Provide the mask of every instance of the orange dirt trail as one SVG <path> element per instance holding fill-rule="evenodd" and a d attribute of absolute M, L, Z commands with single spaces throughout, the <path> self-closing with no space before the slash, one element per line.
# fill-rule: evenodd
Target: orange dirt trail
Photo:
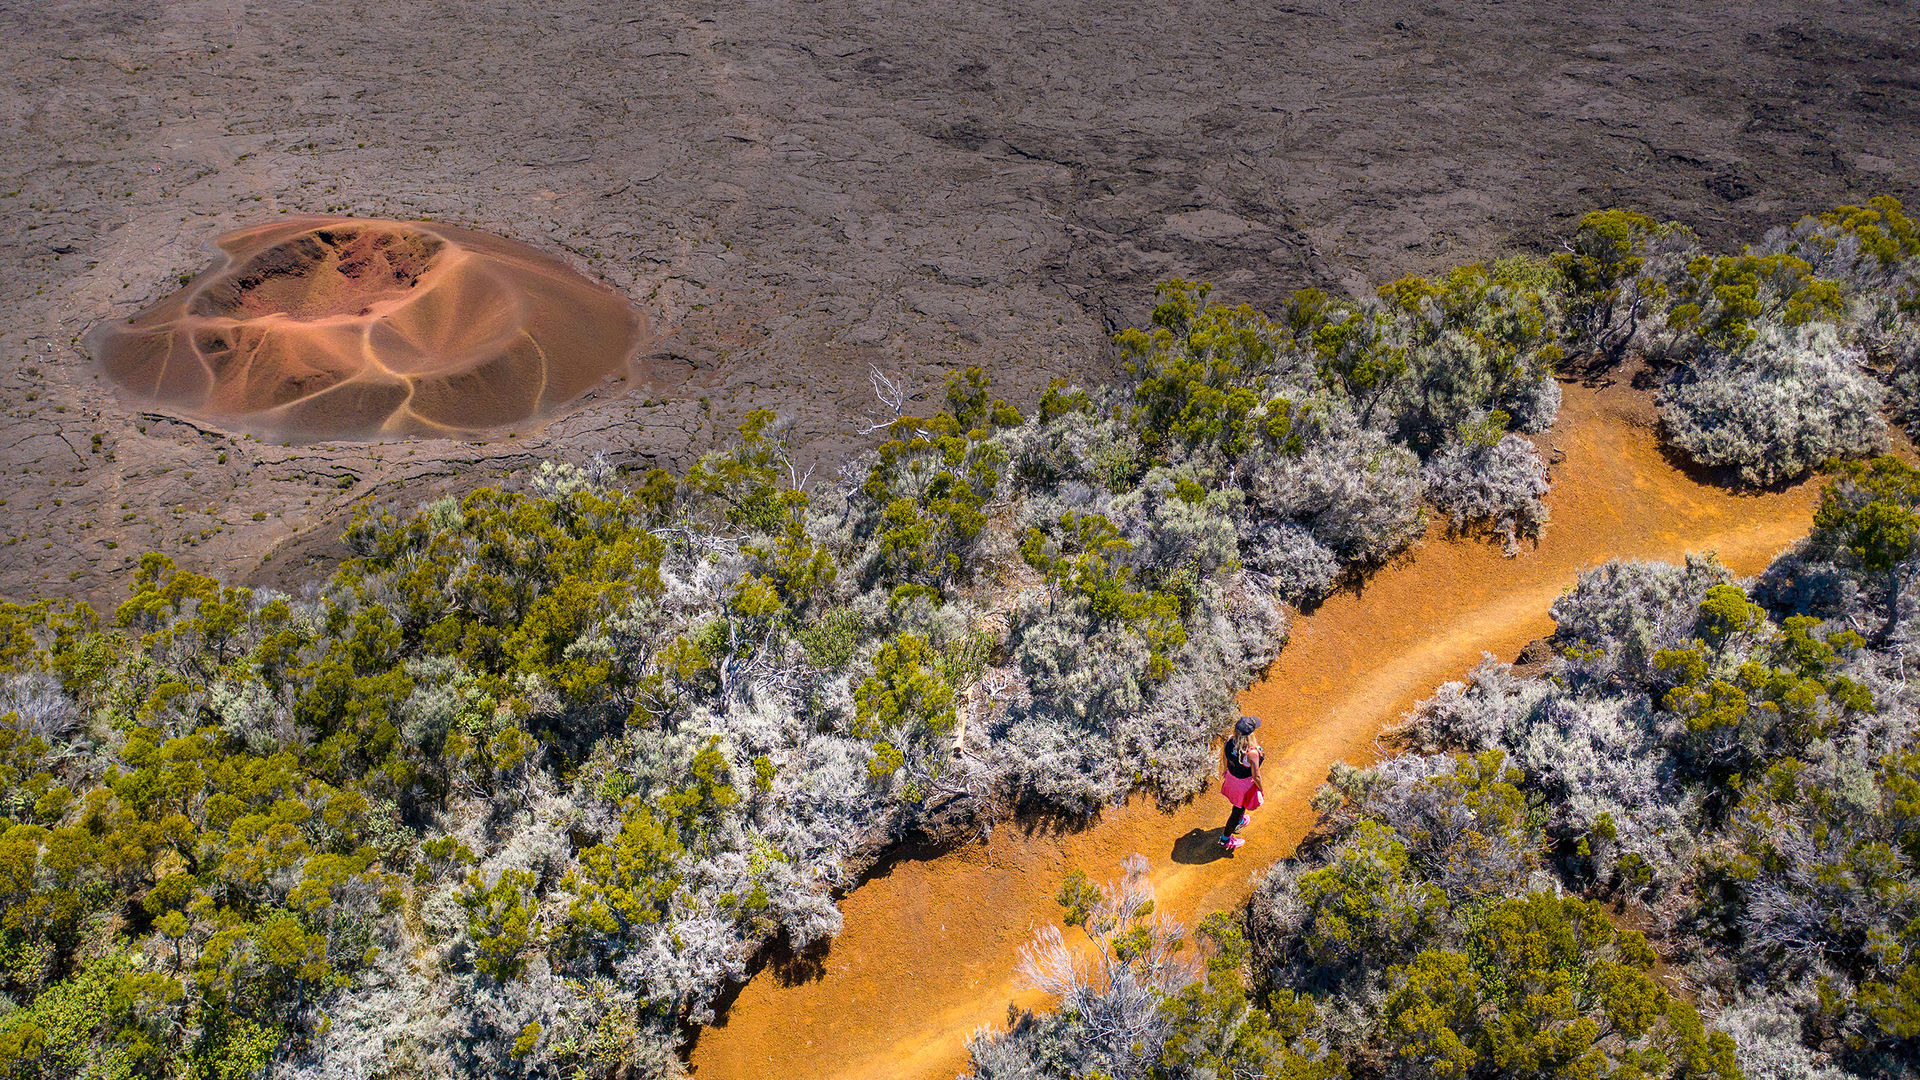
<path fill-rule="evenodd" d="M 1558 425 L 1541 443 L 1564 451 L 1549 501 L 1553 515 L 1542 544 L 1510 560 L 1490 544 L 1433 537 L 1403 560 L 1295 622 L 1291 639 L 1265 678 L 1242 695 L 1242 709 L 1265 717 L 1267 807 L 1255 815 L 1238 856 L 1221 858 L 1211 841 L 1226 816 L 1224 800 L 1207 794 L 1168 814 L 1143 797 L 1108 812 L 1089 828 L 1064 834 L 1016 823 L 997 828 L 990 842 L 927 860 L 895 862 L 844 898 L 844 927 L 814 978 L 800 982 L 769 967 L 745 987 L 720 1024 L 701 1033 L 691 1058 L 698 1080 L 951 1078 L 965 1068 L 964 1039 L 980 1025 L 1005 1023 L 1009 1003 L 1045 1004 L 1016 981 L 1017 950 L 1059 913 L 1052 896 L 1066 871 L 1082 868 L 1097 880 L 1118 876 L 1120 860 L 1133 851 L 1147 855 L 1161 910 L 1186 923 L 1245 900 L 1252 876 L 1291 851 L 1313 822 L 1307 803 L 1336 759 L 1361 764 L 1374 760 L 1377 733 L 1444 682 L 1464 676 L 1485 652 L 1510 660 L 1524 644 L 1551 631 L 1548 608 L 1583 570 L 1611 558 L 1676 560 L 1689 551 L 1712 551 L 1741 575 L 1754 573 L 1807 532 L 1819 485 L 1810 482 L 1780 493 L 1738 496 L 1697 482 L 1671 466 L 1657 448 L 1645 396 L 1618 384 L 1601 389 L 1568 384 Z"/>

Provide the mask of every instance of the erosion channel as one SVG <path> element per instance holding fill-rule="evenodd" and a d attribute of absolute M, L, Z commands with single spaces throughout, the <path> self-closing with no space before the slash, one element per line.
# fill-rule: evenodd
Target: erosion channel
<path fill-rule="evenodd" d="M 1247 845 L 1229 859 L 1211 842 L 1224 817 L 1224 801 L 1206 794 L 1170 812 L 1139 796 L 1078 831 L 1023 821 L 1002 824 L 988 841 L 926 859 L 903 858 L 886 865 L 842 901 L 844 928 L 818 965 L 771 965 L 754 977 L 717 1025 L 702 1032 L 691 1056 L 698 1080 L 785 1078 L 947 1078 L 965 1069 L 965 1038 L 980 1025 L 1005 1023 L 1009 1001 L 1036 1008 L 1051 1004 L 1017 982 L 1018 951 L 1037 927 L 1058 917 L 1053 895 L 1066 871 L 1079 867 L 1097 880 L 1117 874 L 1119 860 L 1136 851 L 1149 857 L 1160 910 L 1186 924 L 1247 899 L 1250 877 L 1291 852 L 1313 822 L 1308 802 L 1334 761 L 1371 762 L 1378 732 L 1447 680 L 1463 677 L 1485 652 L 1509 660 L 1528 642 L 1551 631 L 1550 605 L 1584 570 L 1612 558 L 1678 560 L 1689 552 L 1713 552 L 1739 575 L 1755 572 L 1808 531 L 1819 482 L 1761 494 L 1735 494 L 1677 470 L 1658 448 L 1649 401 L 1618 375 L 1603 385 L 1567 384 L 1560 418 L 1542 444 L 1565 455 L 1553 469 L 1552 519 L 1540 544 L 1511 559 L 1485 541 L 1448 538 L 1439 528 L 1408 555 L 1294 622 L 1289 642 L 1265 678 L 1242 694 L 1242 710 L 1263 716 L 1262 740 L 1268 751 L 1267 802 L 1246 831 Z"/>

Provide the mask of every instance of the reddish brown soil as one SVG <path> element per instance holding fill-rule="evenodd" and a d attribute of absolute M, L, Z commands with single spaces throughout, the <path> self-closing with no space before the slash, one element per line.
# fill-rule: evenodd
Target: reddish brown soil
<path fill-rule="evenodd" d="M 159 406 L 242 430 L 307 439 L 480 432 L 544 416 L 612 376 L 622 376 L 646 336 L 644 319 L 625 298 L 527 246 L 478 232 L 425 223 L 304 218 L 231 232 L 218 240 L 225 260 L 176 293 L 127 321 L 101 324 L 88 342 L 107 373 L 139 406 Z"/>
<path fill-rule="evenodd" d="M 416 286 L 446 245 L 433 235 L 402 227 L 373 223 L 344 222 L 304 231 L 266 248 L 196 290 L 189 309 L 193 315 L 242 319 L 279 315 L 298 320 L 370 315 L 376 305 L 400 298 Z M 277 228 L 224 238 L 239 256 L 243 242 L 257 248 L 262 231 L 280 235 L 285 231 Z"/>
<path fill-rule="evenodd" d="M 1376 758 L 1376 734 L 1444 681 L 1461 677 L 1486 653 L 1510 659 L 1526 642 L 1550 632 L 1549 606 L 1583 570 L 1609 558 L 1677 559 L 1689 551 L 1713 551 L 1738 573 L 1753 573 L 1807 530 L 1818 485 L 1810 482 L 1779 493 L 1741 496 L 1701 483 L 1671 467 L 1656 446 L 1644 397 L 1619 384 L 1598 389 L 1571 385 L 1559 423 L 1543 442 L 1561 451 L 1548 533 L 1538 548 L 1508 560 L 1494 546 L 1435 535 L 1409 557 L 1297 621 L 1290 642 L 1264 680 L 1244 693 L 1243 709 L 1263 716 L 1268 798 L 1237 857 L 1221 857 L 1212 839 L 1224 818 L 1224 801 L 1205 796 L 1169 814 L 1143 798 L 1111 811 L 1090 828 L 1062 835 L 1040 828 L 1002 827 L 988 843 L 930 860 L 897 862 L 843 901 L 844 928 L 812 979 L 795 979 L 789 967 L 764 971 L 744 989 L 721 1025 L 701 1033 L 691 1059 L 700 1080 L 951 1077 L 965 1065 L 963 1040 L 979 1026 L 1004 1022 L 1009 1002 L 1045 1004 L 1016 983 L 1017 949 L 1058 913 L 1051 896 L 1068 869 L 1116 877 L 1120 860 L 1133 851 L 1148 855 L 1162 910 L 1185 922 L 1245 900 L 1252 876 L 1291 851 L 1313 823 L 1307 801 L 1336 759 L 1361 764 Z"/>

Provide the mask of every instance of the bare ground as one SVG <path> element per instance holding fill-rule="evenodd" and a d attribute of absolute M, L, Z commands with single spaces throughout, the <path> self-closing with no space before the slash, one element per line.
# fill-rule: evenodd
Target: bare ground
<path fill-rule="evenodd" d="M 588 0 L 482 3 L 0 0 L 0 547 L 0 596 L 116 594 L 139 551 L 159 548 L 234 578 L 298 580 L 360 500 L 410 502 L 505 476 L 543 458 L 603 451 L 620 463 L 684 464 L 757 405 L 777 406 L 827 472 L 856 445 L 869 365 L 902 372 L 923 392 L 950 366 L 978 362 L 1023 403 L 1050 377 L 1109 375 L 1108 332 L 1144 316 L 1156 279 L 1210 277 L 1231 297 L 1266 304 L 1305 283 L 1347 288 L 1503 251 L 1546 247 L 1589 207 L 1633 205 L 1731 243 L 1813 209 L 1879 192 L 1913 195 L 1920 169 L 1920 44 L 1905 0 L 1845 3 L 1247 2 L 721 2 L 703 6 Z M 641 387 L 626 396 L 593 400 L 546 428 L 487 440 L 281 446 L 124 408 L 77 346 L 95 321 L 131 314 L 207 263 L 216 233 L 301 212 L 444 220 L 498 232 L 554 252 L 640 301 L 661 332 Z"/>

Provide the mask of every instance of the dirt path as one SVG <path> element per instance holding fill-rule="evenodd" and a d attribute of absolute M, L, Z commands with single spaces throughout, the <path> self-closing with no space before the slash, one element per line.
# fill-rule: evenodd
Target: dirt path
<path fill-rule="evenodd" d="M 1221 857 L 1210 840 L 1224 818 L 1224 801 L 1205 796 L 1170 814 L 1139 798 L 1079 832 L 1058 836 L 1003 825 L 988 843 L 931 860 L 898 862 L 856 890 L 841 904 L 846 924 L 818 972 L 803 980 L 769 969 L 745 987 L 722 1024 L 702 1033 L 691 1058 L 699 1080 L 757 1080 L 762 1077 L 909 1080 L 952 1077 L 965 1066 L 964 1039 L 980 1025 L 1004 1023 L 1010 1002 L 1042 1003 L 1015 982 L 1017 952 L 1037 926 L 1057 918 L 1052 895 L 1066 871 L 1081 867 L 1097 879 L 1118 875 L 1118 861 L 1136 850 L 1149 856 L 1161 909 L 1186 922 L 1245 899 L 1251 876 L 1290 852 L 1313 821 L 1307 802 L 1334 761 L 1370 762 L 1377 732 L 1445 681 L 1463 676 L 1486 651 L 1509 660 L 1525 643 L 1550 631 L 1549 605 L 1584 569 L 1612 557 L 1677 559 L 1689 551 L 1711 551 L 1742 575 L 1755 572 L 1807 530 L 1819 486 L 1811 483 L 1775 495 L 1737 496 L 1696 482 L 1670 466 L 1656 447 L 1645 397 L 1619 384 L 1602 390 L 1568 385 L 1560 422 L 1543 443 L 1565 452 L 1554 471 L 1553 516 L 1543 544 L 1511 560 L 1489 545 L 1432 537 L 1406 560 L 1375 575 L 1362 592 L 1337 595 L 1294 626 L 1292 638 L 1265 679 L 1242 695 L 1243 709 L 1264 716 L 1269 798 L 1236 858 Z"/>

